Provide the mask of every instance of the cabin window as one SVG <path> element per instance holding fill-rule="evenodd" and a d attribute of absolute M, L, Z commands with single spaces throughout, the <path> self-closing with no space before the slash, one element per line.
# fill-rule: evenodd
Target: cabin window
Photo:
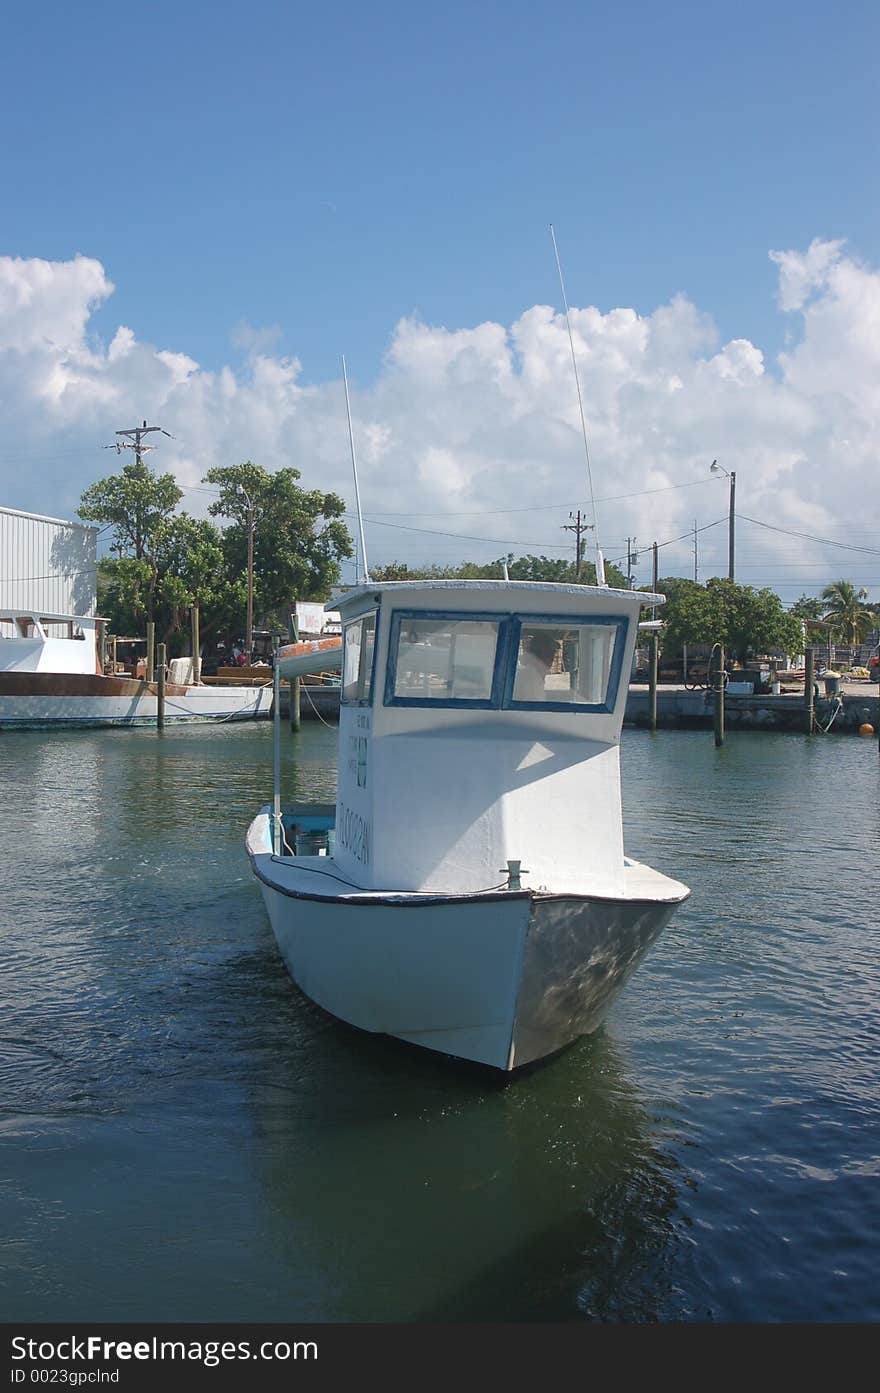
<path fill-rule="evenodd" d="M 499 690 L 497 657 L 502 616 L 450 615 L 446 616 L 395 612 L 392 623 L 389 666 L 385 697 L 387 703 L 417 705 L 433 703 L 489 707 L 497 702 Z"/>
<path fill-rule="evenodd" d="M 348 705 L 366 705 L 370 703 L 375 649 L 376 613 L 373 612 L 345 626 L 343 640 L 342 703 Z"/>
<path fill-rule="evenodd" d="M 625 633 L 625 621 L 600 618 L 575 623 L 523 617 L 517 622 L 515 635 L 516 657 L 506 706 L 572 706 L 611 710 L 616 699 Z"/>

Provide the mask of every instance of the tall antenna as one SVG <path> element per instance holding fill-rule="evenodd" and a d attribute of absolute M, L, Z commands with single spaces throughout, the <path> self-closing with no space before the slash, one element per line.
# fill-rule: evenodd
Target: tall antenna
<path fill-rule="evenodd" d="M 550 223 L 550 232 L 554 250 L 565 312 L 583 436 L 591 507 L 594 520 L 596 555 L 597 585 L 605 586 L 604 560 L 599 543 L 599 526 L 593 486 L 589 445 L 582 395 L 570 319 L 570 314 L 558 249 L 556 241 L 554 227 Z"/>
<path fill-rule="evenodd" d="M 351 454 L 360 539 L 361 554 L 363 559 L 363 580 L 369 584 L 370 578 L 365 541 L 359 489 L 356 455 L 345 356 L 342 355 L 342 364 Z"/>

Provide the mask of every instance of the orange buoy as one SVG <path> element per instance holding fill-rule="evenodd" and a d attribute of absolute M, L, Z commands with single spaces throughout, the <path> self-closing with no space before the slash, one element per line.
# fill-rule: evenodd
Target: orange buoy
<path fill-rule="evenodd" d="M 860 724 L 859 730 L 859 734 L 863 736 L 873 736 L 875 733 L 874 726 L 868 722 Z"/>

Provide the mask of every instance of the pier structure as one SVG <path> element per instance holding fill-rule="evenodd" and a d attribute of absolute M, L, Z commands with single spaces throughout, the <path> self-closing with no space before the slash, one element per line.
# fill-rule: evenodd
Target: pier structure
<path fill-rule="evenodd" d="M 757 730 L 805 732 L 805 712 L 804 693 L 800 690 L 777 695 L 725 695 L 725 723 L 728 731 Z M 880 697 L 877 684 L 843 682 L 840 699 L 818 695 L 814 701 L 815 729 L 856 735 L 863 724 L 868 723 L 880 732 Z M 656 690 L 656 719 L 658 729 L 712 729 L 714 720 L 714 697 L 711 691 L 690 691 L 680 685 L 662 684 Z M 304 681 L 302 685 L 301 720 L 338 720 L 340 687 Z M 651 727 L 651 694 L 648 684 L 634 684 L 629 687 L 624 724 L 638 727 Z M 282 684 L 281 715 L 288 715 L 289 688 Z"/>

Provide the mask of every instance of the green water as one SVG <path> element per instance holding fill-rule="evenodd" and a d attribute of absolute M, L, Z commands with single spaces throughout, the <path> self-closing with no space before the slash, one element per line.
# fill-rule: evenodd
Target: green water
<path fill-rule="evenodd" d="M 0 1308 L 5 1319 L 174 1320 L 877 1320 L 880 1145 L 877 1056 L 880 920 L 875 899 L 880 793 L 876 743 L 857 739 L 736 734 L 719 753 L 707 733 L 625 733 L 623 750 L 628 852 L 692 886 L 693 891 L 599 1033 L 505 1088 L 483 1074 L 339 1026 L 307 1002 L 286 978 L 243 852 L 244 829 L 271 786 L 271 727 L 264 726 L 3 736 L 0 745 L 0 1220 L 7 1238 L 0 1255 Z M 285 794 L 317 799 L 333 796 L 336 732 L 315 724 L 284 740 Z"/>

